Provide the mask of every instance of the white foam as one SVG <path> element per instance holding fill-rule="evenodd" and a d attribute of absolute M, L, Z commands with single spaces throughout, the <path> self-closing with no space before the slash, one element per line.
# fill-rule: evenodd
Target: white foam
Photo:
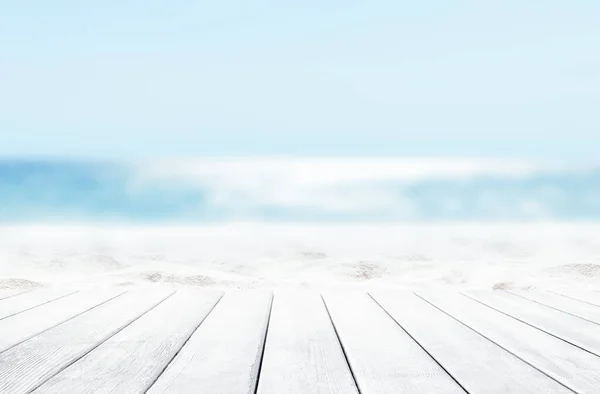
<path fill-rule="evenodd" d="M 201 185 L 205 187 L 206 201 L 211 208 L 223 210 L 241 217 L 252 217 L 258 207 L 272 206 L 286 209 L 315 210 L 332 214 L 357 214 L 381 217 L 409 219 L 415 212 L 414 201 L 388 186 L 427 180 L 469 181 L 478 176 L 522 177 L 556 168 L 548 164 L 523 160 L 489 159 L 400 158 L 235 158 L 185 159 L 140 163 L 133 187 L 142 186 L 149 182 L 162 181 Z M 491 195 L 488 204 L 503 204 Z"/>

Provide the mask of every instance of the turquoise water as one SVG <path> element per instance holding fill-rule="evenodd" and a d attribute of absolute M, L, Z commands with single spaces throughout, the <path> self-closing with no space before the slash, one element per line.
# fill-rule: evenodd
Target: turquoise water
<path fill-rule="evenodd" d="M 591 167 L 577 169 L 541 167 L 531 171 L 502 171 L 502 162 L 495 170 L 443 173 L 444 162 L 437 163 L 438 170 L 425 169 L 416 176 L 402 176 L 403 161 L 379 162 L 366 174 L 352 175 L 360 165 L 337 165 L 335 172 L 327 162 L 281 166 L 277 164 L 254 167 L 241 161 L 231 165 L 226 162 L 199 161 L 176 166 L 166 162 L 127 163 L 44 160 L 0 160 L 0 223 L 58 221 L 179 222 L 215 222 L 229 220 L 287 221 L 451 221 L 536 220 L 600 220 L 600 169 Z M 389 171 L 390 166 L 398 171 Z"/>

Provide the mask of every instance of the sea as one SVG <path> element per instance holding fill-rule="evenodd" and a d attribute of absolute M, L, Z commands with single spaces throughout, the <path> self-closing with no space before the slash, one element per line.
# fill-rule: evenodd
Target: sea
<path fill-rule="evenodd" d="M 0 159 L 0 289 L 64 286 L 83 288 L 102 286 L 185 286 L 231 289 L 268 288 L 371 288 L 592 289 L 600 289 L 600 166 L 589 164 L 572 165 L 514 159 L 303 157 L 237 157 L 229 158 L 176 158 L 127 161 L 58 159 Z"/>

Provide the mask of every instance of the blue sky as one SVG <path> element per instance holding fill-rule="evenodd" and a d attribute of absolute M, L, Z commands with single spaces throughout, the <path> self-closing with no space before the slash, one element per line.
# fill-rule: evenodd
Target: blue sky
<path fill-rule="evenodd" d="M 0 156 L 71 156 L 100 157 L 292 154 L 296 155 L 513 156 L 561 160 L 594 160 L 600 145 L 600 2 L 591 0 L 419 1 L 286 1 L 167 1 L 110 0 L 81 2 L 76 0 L 30 1 L 3 0 L 0 4 Z"/>

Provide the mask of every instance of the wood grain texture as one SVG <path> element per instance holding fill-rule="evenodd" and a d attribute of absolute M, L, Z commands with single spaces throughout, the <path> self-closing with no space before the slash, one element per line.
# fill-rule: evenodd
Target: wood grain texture
<path fill-rule="evenodd" d="M 43 384 L 35 393 L 71 393 L 75 394 L 96 393 L 145 393 L 220 299 L 221 294 L 213 292 L 204 292 L 189 290 L 180 290 L 172 296 L 106 341 L 73 364 Z"/>
<path fill-rule="evenodd" d="M 482 336 L 454 319 L 412 293 L 404 292 L 385 292 L 379 291 L 371 294 L 394 319 L 405 330 L 432 356 L 471 394 L 516 393 L 573 393 L 571 391 Z"/>
<path fill-rule="evenodd" d="M 254 393 L 262 352 L 272 298 L 272 293 L 263 291 L 239 291 L 226 294 L 165 370 L 148 392 L 149 394 L 168 393 L 182 393 L 241 394 Z"/>
<path fill-rule="evenodd" d="M 412 393 L 464 393 L 461 387 L 394 321 L 386 313 L 367 293 L 325 293 L 324 298 L 345 351 L 359 388 L 362 394 Z"/>
<path fill-rule="evenodd" d="M 18 289 L 12 289 L 8 290 L 0 290 L 0 300 L 16 296 L 16 295 L 23 294 L 32 290 Z"/>
<path fill-rule="evenodd" d="M 600 324 L 600 306 L 593 305 L 582 301 L 557 294 L 549 292 L 529 291 L 517 291 L 509 291 L 514 294 L 545 305 L 549 306 L 566 313 Z"/>
<path fill-rule="evenodd" d="M 41 305 L 75 293 L 74 291 L 61 289 L 49 289 L 45 290 L 39 290 L 28 292 L 0 300 L 0 320 L 31 309 Z"/>
<path fill-rule="evenodd" d="M 46 330 L 64 322 L 98 305 L 124 293 L 124 290 L 116 289 L 110 289 L 106 290 L 98 290 L 84 291 L 73 294 L 15 315 L 0 321 L 0 353 Z"/>
<path fill-rule="evenodd" d="M 121 296 L 34 337 L 0 354 L 0 392 L 13 394 L 28 393 L 35 389 L 52 377 L 79 359 L 126 326 L 170 296 L 173 292 L 154 289 L 148 290 L 131 291 Z"/>
<path fill-rule="evenodd" d="M 452 292 L 436 291 L 417 291 L 416 293 L 434 305 L 544 373 L 578 393 L 596 393 L 600 383 L 600 358 L 530 326 L 494 310 L 463 295 Z"/>
<path fill-rule="evenodd" d="M 597 347 L 599 325 L 591 321 L 597 306 L 550 293 L 467 292 L 469 296 L 454 292 L 424 291 L 413 293 L 381 291 L 368 293 L 331 292 L 322 297 L 316 292 L 297 291 L 268 292 L 258 291 L 231 292 L 218 302 L 219 294 L 200 291 L 174 291 L 153 287 L 126 292 L 119 288 L 84 291 L 61 297 L 32 295 L 28 292 L 1 301 L 29 297 L 18 302 L 27 309 L 12 314 L 9 304 L 3 305 L 12 315 L 0 321 L 0 393 L 161 393 L 262 394 L 283 393 L 352 394 L 423 393 L 568 393 L 597 393 L 600 386 L 600 357 L 576 346 Z M 557 337 L 561 334 L 577 346 Z"/>
<path fill-rule="evenodd" d="M 280 393 L 299 394 L 305 393 L 326 394 L 354 394 L 358 392 L 342 349 L 321 296 L 316 292 L 296 291 L 278 291 L 275 295 L 258 389 L 258 394 L 276 394 Z"/>
<path fill-rule="evenodd" d="M 487 305 L 488 305 L 560 338 L 571 343 L 596 354 L 600 356 L 600 325 L 575 317 L 552 308 L 509 293 L 496 291 L 472 291 L 465 294 Z"/>

